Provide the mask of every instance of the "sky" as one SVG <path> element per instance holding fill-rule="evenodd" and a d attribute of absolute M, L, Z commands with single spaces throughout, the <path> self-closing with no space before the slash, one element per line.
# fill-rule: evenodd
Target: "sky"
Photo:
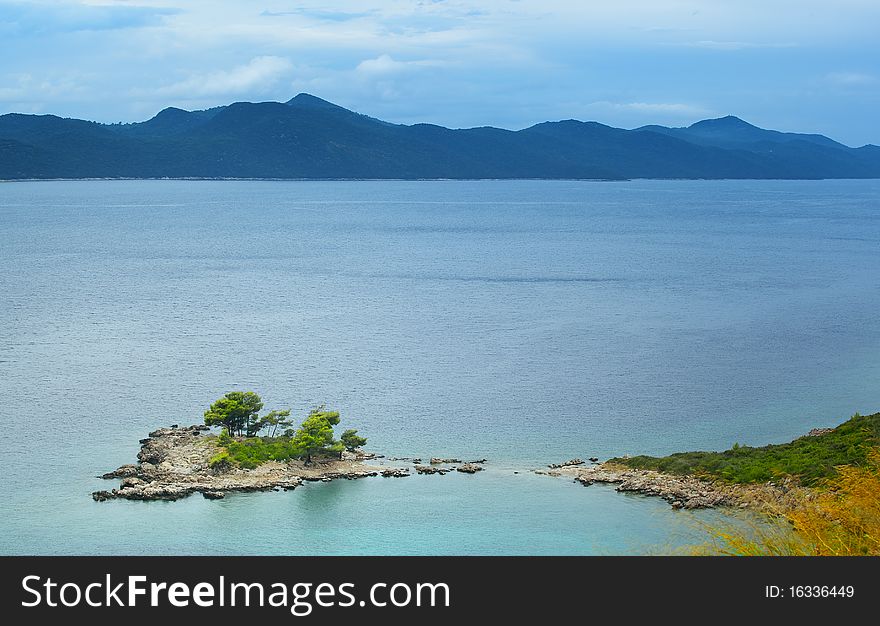
<path fill-rule="evenodd" d="M 702 119 L 732 114 L 763 127 L 796 132 L 820 132 L 851 146 L 880 143 L 880 0 L 847 0 L 395 0 L 367 2 L 294 0 L 0 0 L 0 112 L 46 113 L 106 122 L 144 121 L 169 105 L 196 110 L 241 101 L 285 101 L 304 91 L 365 114 L 398 123 L 430 122 L 456 128 L 489 125 L 517 130 L 542 121 L 575 118 L 629 128 L 654 123 L 681 127 Z"/>

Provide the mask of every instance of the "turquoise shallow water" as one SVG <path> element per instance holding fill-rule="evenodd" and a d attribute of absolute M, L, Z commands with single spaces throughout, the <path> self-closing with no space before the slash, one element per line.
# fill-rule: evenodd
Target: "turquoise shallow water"
<path fill-rule="evenodd" d="M 852 413 L 877 410 L 879 374 L 880 181 L 640 181 L 613 183 L 555 181 L 407 182 L 252 182 L 97 181 L 0 184 L 0 325 L 0 427 L 0 488 L 6 532 L 0 537 L 0 553 L 517 554 L 607 554 L 652 552 L 703 540 L 702 514 L 672 512 L 663 502 L 514 472 L 563 459 L 785 441 L 815 426 L 835 424 Z M 373 449 L 391 455 L 486 456 L 491 470 L 477 476 L 422 477 L 309 485 L 292 493 L 239 495 L 216 503 L 195 497 L 176 503 L 93 503 L 87 493 L 108 485 L 92 476 L 134 459 L 141 436 L 162 424 L 196 422 L 210 401 L 233 387 L 260 391 L 269 408 L 290 406 L 298 413 L 321 401 L 341 410 L 345 424 L 362 429 Z"/>

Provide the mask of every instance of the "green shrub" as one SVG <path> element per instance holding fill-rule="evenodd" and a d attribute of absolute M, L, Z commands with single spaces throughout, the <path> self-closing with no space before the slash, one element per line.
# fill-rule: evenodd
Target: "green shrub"
<path fill-rule="evenodd" d="M 220 470 L 228 469 L 231 465 L 232 461 L 227 450 L 222 450 L 211 458 L 208 465 L 213 469 Z"/>

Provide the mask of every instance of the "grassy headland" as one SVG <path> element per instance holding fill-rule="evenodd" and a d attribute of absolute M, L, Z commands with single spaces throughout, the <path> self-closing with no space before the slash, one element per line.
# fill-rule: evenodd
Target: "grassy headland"
<path fill-rule="evenodd" d="M 661 457 L 641 456 L 614 458 L 608 461 L 635 469 L 655 470 L 664 473 L 678 475 L 691 475 L 741 484 L 765 482 L 784 477 L 793 477 L 807 487 L 837 476 L 836 466 L 863 466 L 867 461 L 871 450 L 880 447 L 880 413 L 864 416 L 858 414 L 825 434 L 801 437 L 789 443 L 756 447 L 734 445 L 731 449 L 721 452 L 683 452 Z"/>

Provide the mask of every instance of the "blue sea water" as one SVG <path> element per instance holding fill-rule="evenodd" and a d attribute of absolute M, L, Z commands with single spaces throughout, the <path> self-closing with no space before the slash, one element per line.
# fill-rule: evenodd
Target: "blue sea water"
<path fill-rule="evenodd" d="M 0 505 L 3 515 L 0 554 L 617 554 L 661 552 L 706 540 L 703 525 L 718 513 L 674 512 L 664 502 L 531 474 L 527 470 L 569 458 L 704 449 L 784 441 L 860 412 L 880 411 L 880 181 L 442 181 L 430 182 L 60 181 L 0 184 Z M 311 484 L 289 493 L 240 494 L 215 502 L 196 496 L 176 503 L 92 502 L 89 492 L 110 486 L 94 476 L 134 459 L 140 438 L 158 426 L 198 422 L 208 403 L 230 389 L 258 390 L 269 408 L 291 407 L 297 415 L 320 402 L 342 411 L 343 423 L 369 437 L 369 448 L 388 455 L 488 457 L 487 471 L 473 476 L 451 475 Z"/>

